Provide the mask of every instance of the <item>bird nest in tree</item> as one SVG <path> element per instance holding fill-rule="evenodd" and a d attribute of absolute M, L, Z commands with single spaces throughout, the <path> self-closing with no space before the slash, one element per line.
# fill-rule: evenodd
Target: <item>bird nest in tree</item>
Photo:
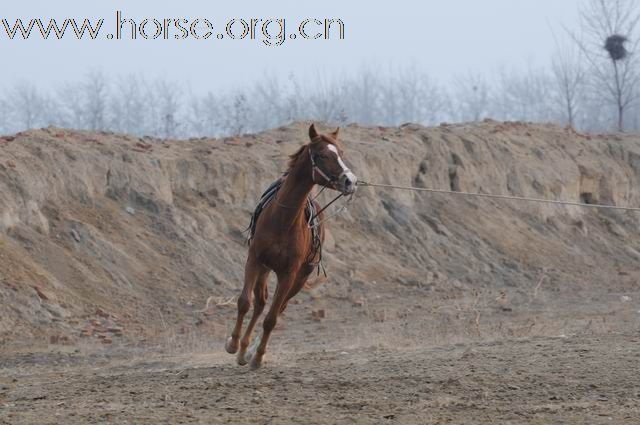
<path fill-rule="evenodd" d="M 628 40 L 628 38 L 624 36 L 620 35 L 612 35 L 607 38 L 604 46 L 611 58 L 615 61 L 621 60 L 627 57 L 628 53 L 625 44 Z"/>

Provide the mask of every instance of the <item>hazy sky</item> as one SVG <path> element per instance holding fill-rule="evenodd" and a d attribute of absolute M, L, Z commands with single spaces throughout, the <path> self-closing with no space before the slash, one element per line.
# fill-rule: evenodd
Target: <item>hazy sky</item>
<path fill-rule="evenodd" d="M 102 70 L 109 75 L 135 73 L 187 82 L 194 88 L 215 89 L 251 83 L 266 73 L 286 76 L 291 73 L 302 76 L 318 72 L 328 74 L 350 72 L 364 65 L 388 68 L 414 66 L 445 82 L 452 74 L 470 71 L 491 72 L 500 67 L 522 67 L 528 64 L 545 65 L 555 46 L 549 25 L 558 29 L 561 23 L 574 25 L 579 4 L 587 0 L 436 0 L 351 1 L 343 0 L 302 1 L 284 0 L 232 2 L 183 0 L 177 1 L 142 0 L 90 2 L 83 0 L 59 0 L 52 2 L 21 0 L 2 3 L 0 17 L 12 23 L 19 17 L 26 22 L 32 18 L 50 19 L 79 18 L 105 19 L 103 34 L 115 32 L 115 10 L 122 10 L 125 16 L 140 22 L 145 18 L 206 18 L 213 22 L 215 33 L 231 18 L 286 18 L 291 33 L 303 18 L 341 18 L 346 26 L 346 40 L 288 41 L 280 47 L 266 47 L 260 41 L 238 40 L 120 40 L 78 41 L 69 36 L 63 41 L 42 41 L 36 28 L 30 41 L 9 41 L 0 24 L 0 51 L 3 65 L 0 69 L 0 81 L 7 85 L 17 80 L 31 80 L 42 86 L 79 78 L 89 70 Z"/>

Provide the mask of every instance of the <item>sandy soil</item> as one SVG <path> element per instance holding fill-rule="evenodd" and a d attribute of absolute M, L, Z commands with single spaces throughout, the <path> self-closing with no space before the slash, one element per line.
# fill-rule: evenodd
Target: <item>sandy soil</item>
<path fill-rule="evenodd" d="M 2 372 L 0 423 L 14 424 L 33 423 L 161 423 L 342 424 L 507 423 L 555 424 L 568 423 L 637 424 L 640 419 L 640 389 L 637 383 L 640 334 L 599 337 L 538 338 L 490 343 L 464 344 L 441 348 L 389 350 L 372 348 L 355 351 L 332 351 L 282 353 L 266 368 L 258 372 L 240 368 L 218 353 L 139 360 L 130 363 L 117 358 L 109 361 L 55 356 L 13 359 L 20 364 L 19 371 Z"/>
<path fill-rule="evenodd" d="M 222 340 L 177 339 L 155 347 L 118 346 L 105 348 L 87 346 L 7 353 L 0 356 L 0 424 L 118 423 L 392 424 L 640 424 L 640 335 L 637 324 L 631 326 L 621 309 L 603 314 L 565 311 L 563 316 L 537 311 L 489 313 L 477 323 L 473 315 L 440 321 L 431 312 L 402 319 L 400 304 L 393 308 L 389 302 L 371 305 L 372 312 L 335 308 L 324 322 L 309 319 L 307 315 L 317 302 L 305 295 L 306 301 L 293 307 L 275 334 L 264 368 L 258 371 L 235 365 L 235 358 L 223 352 Z M 555 324 L 576 332 L 542 337 L 556 332 Z M 381 321 L 378 311 L 386 311 L 387 320 Z M 632 327 L 636 330 L 621 333 L 621 329 Z"/>
<path fill-rule="evenodd" d="M 281 172 L 287 156 L 305 142 L 306 122 L 260 134 L 220 140 L 165 141 L 48 128 L 0 139 L 0 424 L 132 423 L 381 424 L 640 424 L 640 214 L 362 189 L 349 211 L 330 223 L 324 252 L 330 279 L 314 291 L 299 294 L 290 304 L 271 341 L 264 368 L 257 372 L 238 366 L 222 347 L 235 316 L 234 302 L 240 288 L 246 247 L 242 231 L 262 190 Z M 640 205 L 640 139 L 634 135 L 584 135 L 554 126 L 489 122 L 433 128 L 407 125 L 397 128 L 346 127 L 341 134 L 348 163 L 363 179 L 382 183 L 621 205 Z"/>

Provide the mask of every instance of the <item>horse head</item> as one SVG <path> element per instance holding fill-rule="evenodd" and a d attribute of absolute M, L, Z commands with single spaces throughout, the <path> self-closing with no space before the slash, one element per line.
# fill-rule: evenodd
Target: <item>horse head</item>
<path fill-rule="evenodd" d="M 308 148 L 312 166 L 312 176 L 314 183 L 326 187 L 337 190 L 345 194 L 352 194 L 356 192 L 358 178 L 346 165 L 342 159 L 343 153 L 338 143 L 339 127 L 335 132 L 327 134 L 319 134 L 316 129 L 313 123 L 309 129 L 309 135 L 311 142 Z"/>

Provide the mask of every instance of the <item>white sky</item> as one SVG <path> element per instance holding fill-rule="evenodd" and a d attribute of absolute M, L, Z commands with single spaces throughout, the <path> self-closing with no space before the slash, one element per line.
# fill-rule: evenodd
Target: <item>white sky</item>
<path fill-rule="evenodd" d="M 578 5 L 587 0 L 392 0 L 359 1 L 335 0 L 309 1 L 280 0 L 232 2 L 183 0 L 177 1 L 143 0 L 89 2 L 85 0 L 59 0 L 52 2 L 23 0 L 6 2 L 0 7 L 0 19 L 5 18 L 12 22 L 17 18 L 27 21 L 31 18 L 105 18 L 104 35 L 115 28 L 115 10 L 122 10 L 126 16 L 135 19 L 173 17 L 192 19 L 208 17 L 215 25 L 235 17 L 252 18 L 286 17 L 291 24 L 305 18 L 339 17 L 346 23 L 346 41 L 294 41 L 279 47 L 267 47 L 257 41 L 138 40 L 62 41 L 42 41 L 36 29 L 30 41 L 10 41 L 0 33 L 0 80 L 7 86 L 18 80 L 32 81 L 43 87 L 65 81 L 78 79 L 90 70 L 101 70 L 110 75 L 134 73 L 184 82 L 197 89 L 210 90 L 252 83 L 266 73 L 285 76 L 291 73 L 302 76 L 318 72 L 334 74 L 356 70 L 364 65 L 388 68 L 414 66 L 445 83 L 453 74 L 474 71 L 488 73 L 501 67 L 516 68 L 528 65 L 546 65 L 554 46 L 550 25 L 560 31 L 560 24 L 575 25 Z"/>

